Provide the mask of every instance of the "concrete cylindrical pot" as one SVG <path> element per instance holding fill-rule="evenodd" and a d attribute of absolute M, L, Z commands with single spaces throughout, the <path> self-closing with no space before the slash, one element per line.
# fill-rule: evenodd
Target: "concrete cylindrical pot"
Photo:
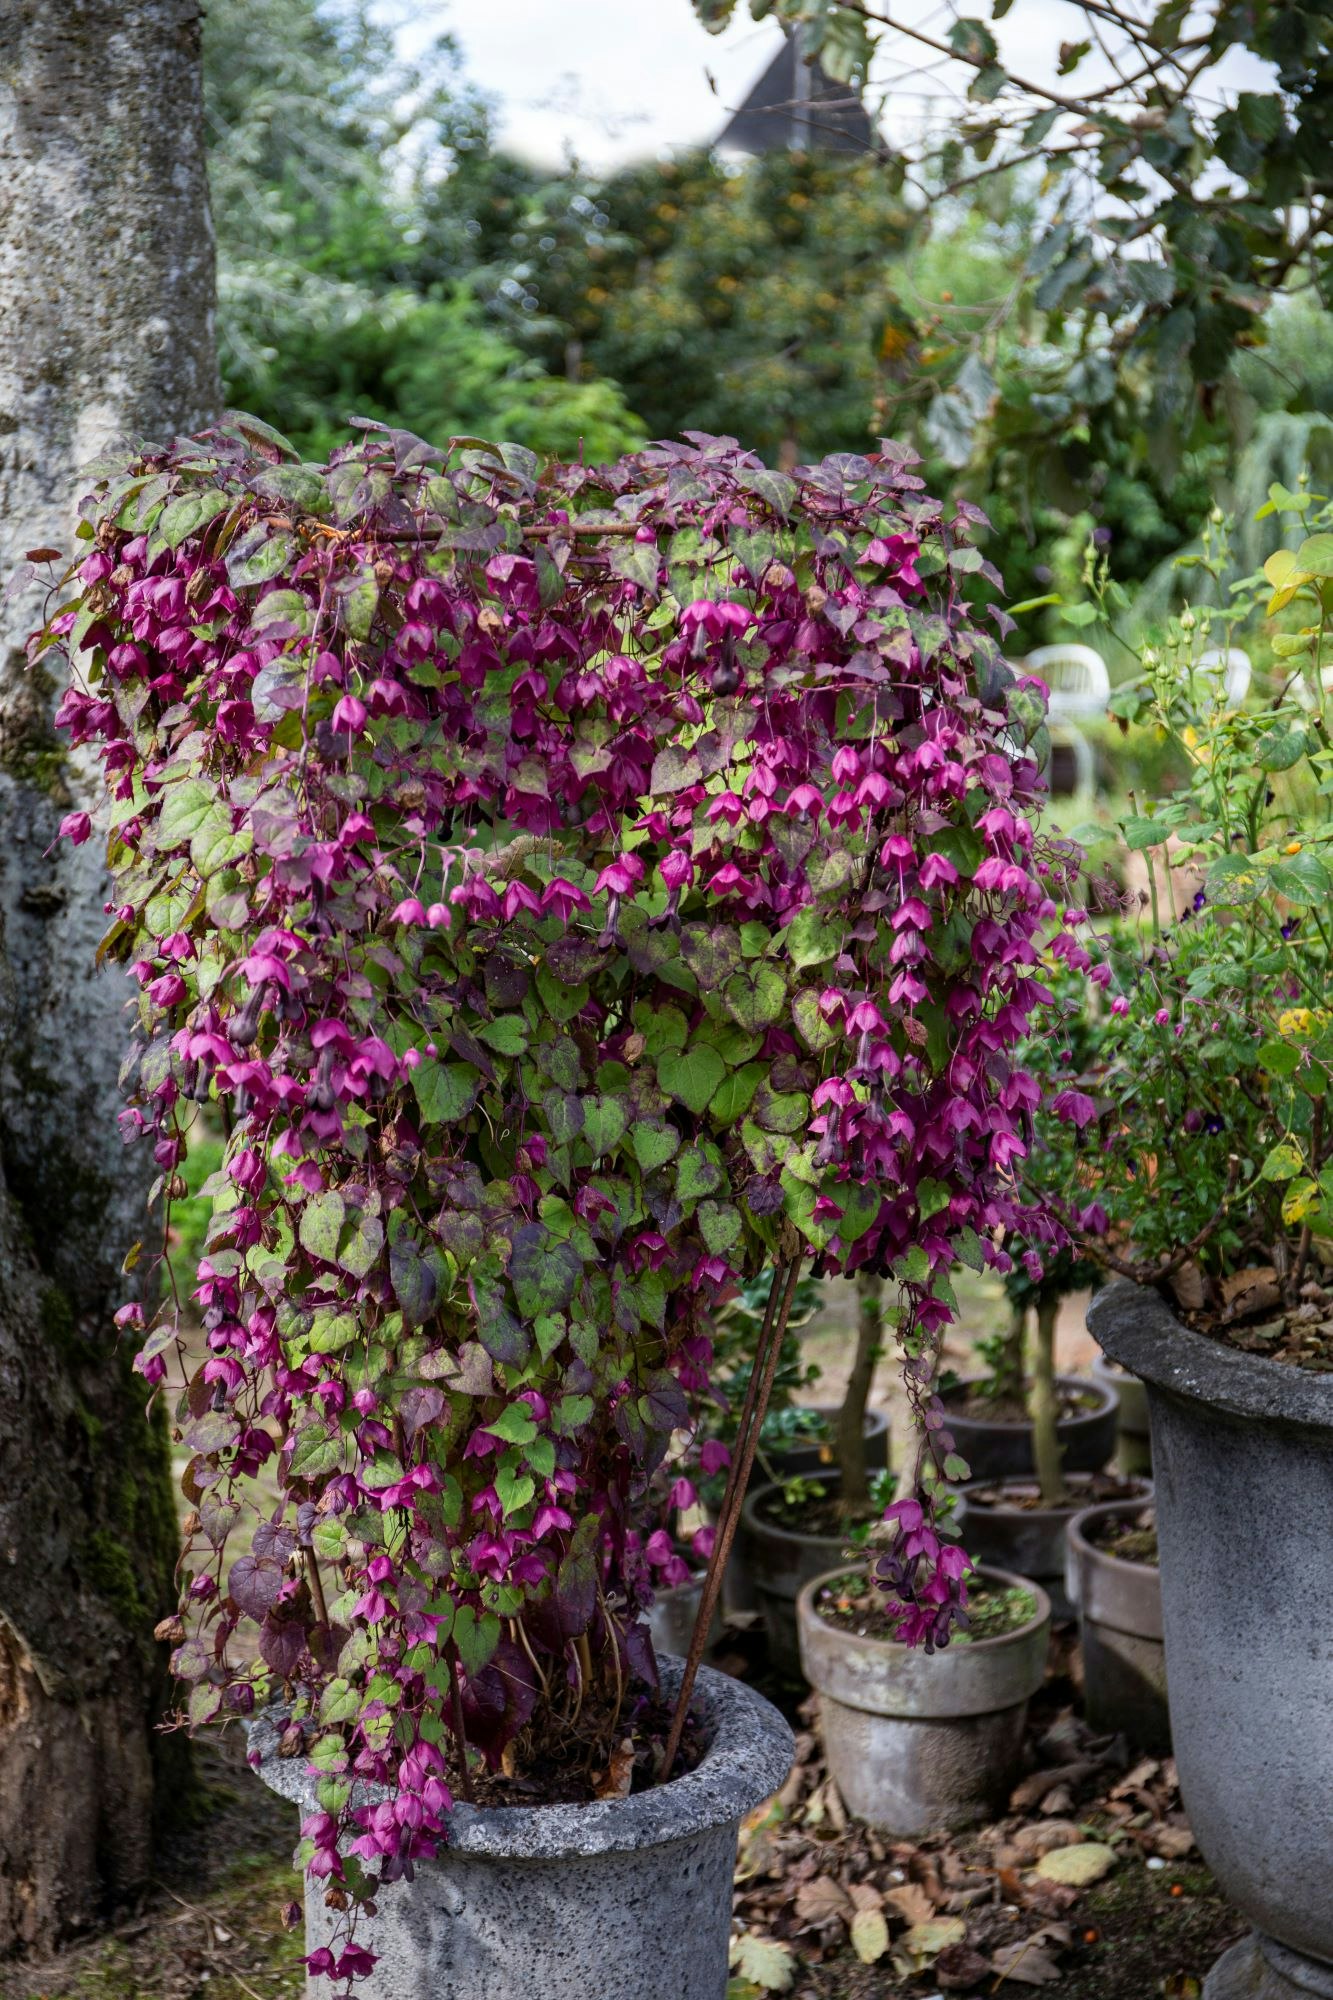
<path fill-rule="evenodd" d="M 688 1654 L 702 1598 L 704 1575 L 698 1573 L 679 1585 L 658 1590 L 646 1615 L 655 1653 L 658 1657 Z M 721 1630 L 720 1620 L 715 1609 L 707 1640 L 709 1646 L 716 1642 Z"/>
<path fill-rule="evenodd" d="M 1333 1572 L 1333 1379 L 1236 1350 L 1182 1327 L 1158 1294 L 1120 1281 L 1099 1295 L 1089 1311 L 1089 1328 L 1106 1353 L 1148 1383 L 1172 1738 L 1185 1808 L 1200 1849 L 1224 1892 L 1256 1927 L 1257 1939 L 1237 1947 L 1215 1968 L 1204 1991 L 1211 2000 L 1307 2000 L 1308 1994 L 1333 1995 L 1333 1857 L 1333 1728 L 1329 1727 L 1333 1629 L 1322 1608 L 1327 1579 Z"/>
<path fill-rule="evenodd" d="M 812 1405 L 830 1426 L 828 1440 L 795 1442 L 775 1449 L 762 1448 L 762 1466 L 775 1481 L 810 1476 L 833 1468 L 833 1438 L 839 1414 L 838 1406 Z M 885 1468 L 888 1464 L 890 1425 L 888 1414 L 883 1411 L 867 1410 L 863 1430 L 867 1468 L 872 1472 Z"/>
<path fill-rule="evenodd" d="M 805 1584 L 797 1601 L 801 1656 L 807 1678 L 820 1694 L 820 1726 L 830 1771 L 846 1804 L 857 1815 L 898 1835 L 911 1836 L 978 1823 L 1003 1810 L 1018 1774 L 1028 1702 L 1043 1682 L 1049 1638 L 1050 1604 L 1043 1590 L 1028 1579 L 986 1568 L 981 1580 L 1003 1587 L 1020 1585 L 1030 1590 L 1038 1605 L 1032 1621 L 1012 1633 L 976 1642 L 956 1643 L 933 1655 L 886 1640 L 860 1636 L 824 1622 L 816 1609 L 819 1590 L 847 1573 L 845 1565 Z"/>
<path fill-rule="evenodd" d="M 946 1424 L 959 1455 L 967 1462 L 973 1482 L 1029 1478 L 1035 1474 L 1032 1421 L 1000 1422 L 966 1417 L 956 1405 L 987 1379 L 981 1375 L 960 1378 L 943 1398 Z M 1060 1389 L 1095 1399 L 1095 1406 L 1059 1421 L 1056 1434 L 1063 1451 L 1063 1465 L 1067 1472 L 1091 1472 L 1103 1469 L 1116 1450 L 1117 1398 L 1114 1386 L 1078 1377 L 1058 1376 Z"/>
<path fill-rule="evenodd" d="M 737 1831 L 743 1817 L 784 1782 L 793 1757 L 793 1736 L 783 1717 L 750 1687 L 706 1668 L 699 1672 L 694 1703 L 709 1742 L 697 1768 L 672 1783 L 625 1798 L 580 1805 L 452 1809 L 447 1844 L 435 1859 L 416 1863 L 414 1882 L 398 1882 L 379 1896 L 377 1916 L 358 1925 L 357 1936 L 380 1959 L 374 1973 L 356 1988 L 360 2000 L 585 2000 L 590 1993 L 614 1993 L 616 2000 L 725 2000 Z M 269 1712 L 251 1725 L 250 1744 L 265 1782 L 308 1812 L 315 1808 L 314 1784 L 303 1761 L 276 1756 L 280 1726 Z M 306 1894 L 307 1950 L 329 1943 L 335 1921 L 316 1882 Z M 662 1688 L 668 1695 L 680 1686 L 681 1661 L 662 1662 Z M 325 1982 L 310 1982 L 311 2000 Z"/>
<path fill-rule="evenodd" d="M 1145 1511 L 1140 1500 L 1095 1505 L 1074 1516 L 1067 1527 L 1067 1593 L 1079 1615 L 1084 1681 L 1084 1702 L 1087 1721 L 1099 1731 L 1123 1733 L 1130 1741 L 1153 1754 L 1165 1755 L 1171 1747 L 1163 1637 L 1160 1572 L 1156 1564 L 1123 1559 L 1098 1544 L 1098 1532 L 1114 1521 L 1132 1520 Z"/>
<path fill-rule="evenodd" d="M 831 1469 L 832 1443 L 806 1442 L 775 1450 L 764 1449 L 752 1476 L 757 1485 L 799 1477 L 807 1478 Z M 723 1603 L 728 1614 L 749 1613 L 761 1610 L 744 1537 L 737 1535 L 724 1572 Z M 872 1410 L 865 1413 L 864 1432 L 867 1468 L 873 1473 L 888 1467 L 890 1446 L 890 1420 L 887 1412 Z M 835 1425 L 839 1413 L 837 1406 L 816 1405 L 818 1412 Z M 791 1651 L 791 1666 L 795 1671 L 795 1653 Z"/>
<path fill-rule="evenodd" d="M 763 1517 L 764 1502 L 783 1491 L 781 1484 L 769 1483 L 750 1492 L 743 1506 L 740 1536 L 757 1606 L 764 1618 L 770 1664 L 781 1674 L 797 1680 L 803 1672 L 797 1630 L 796 1600 L 804 1585 L 847 1557 L 848 1535 L 814 1535 L 791 1529 Z M 809 1481 L 834 1495 L 841 1481 L 837 1472 L 825 1472 Z"/>
<path fill-rule="evenodd" d="M 1008 1570 L 1041 1584 L 1050 1599 L 1055 1618 L 1072 1618 L 1075 1609 L 1066 1589 L 1066 1545 L 1069 1522 L 1097 1496 L 1090 1490 L 1091 1474 L 1072 1474 L 1067 1481 L 1072 1497 L 1067 1505 L 1055 1508 L 1027 1505 L 981 1505 L 978 1496 L 994 1487 L 1016 1500 L 1033 1498 L 1038 1490 L 1031 1479 L 999 1482 L 973 1481 L 957 1489 L 956 1518 L 963 1544 L 974 1561 Z M 1151 1494 L 1151 1481 L 1125 1481 L 1140 1499 Z"/>
<path fill-rule="evenodd" d="M 1110 1362 L 1104 1355 L 1099 1354 L 1093 1357 L 1091 1371 L 1093 1380 L 1113 1390 L 1118 1398 L 1118 1419 L 1116 1465 L 1125 1474 L 1150 1476 L 1152 1471 L 1151 1443 L 1147 1392 L 1146 1387 L 1138 1378 Z"/>

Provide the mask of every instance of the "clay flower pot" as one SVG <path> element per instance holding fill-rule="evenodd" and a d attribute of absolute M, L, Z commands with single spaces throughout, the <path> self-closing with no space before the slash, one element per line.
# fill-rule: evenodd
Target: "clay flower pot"
<path fill-rule="evenodd" d="M 1097 1533 L 1112 1521 L 1133 1519 L 1145 1511 L 1140 1501 L 1121 1501 L 1091 1507 L 1074 1516 L 1067 1526 L 1067 1594 L 1078 1611 L 1083 1664 L 1085 1713 L 1089 1723 L 1099 1731 L 1122 1733 L 1133 1743 L 1154 1754 L 1168 1754 L 1171 1744 L 1167 1700 L 1160 1571 L 1155 1563 L 1126 1560 L 1098 1544 Z"/>
<path fill-rule="evenodd" d="M 1050 1604 L 1042 1588 L 1000 1570 L 981 1569 L 980 1580 L 1003 1587 L 1024 1586 L 1036 1600 L 1036 1615 L 1018 1630 L 995 1638 L 954 1643 L 933 1655 L 880 1638 L 862 1637 L 824 1621 L 817 1608 L 820 1590 L 848 1573 L 846 1564 L 806 1583 L 797 1600 L 801 1657 L 807 1678 L 820 1694 L 820 1726 L 830 1771 L 849 1810 L 876 1825 L 905 1836 L 975 1824 L 1002 1810 L 1018 1774 L 1028 1702 L 1043 1682 L 1049 1637 Z"/>
<path fill-rule="evenodd" d="M 1182 1327 L 1158 1294 L 1120 1281 L 1094 1299 L 1087 1323 L 1107 1354 L 1147 1382 L 1150 1405 L 1170 1718 L 1184 1804 L 1199 1847 L 1225 1893 L 1255 1926 L 1255 1934 L 1225 1956 L 1204 1986 L 1208 2000 L 1300 2000 L 1333 1995 L 1333 1731 L 1329 1724 L 1333 1634 L 1322 1606 L 1333 1562 L 1333 1379 L 1236 1350 Z"/>
<path fill-rule="evenodd" d="M 415 1863 L 415 1880 L 395 1883 L 377 1899 L 378 1915 L 358 1925 L 357 1936 L 380 1961 L 357 1991 L 360 2000 L 576 2000 L 613 1990 L 618 2000 L 722 2000 L 725 1989 L 739 1821 L 783 1783 L 792 1763 L 793 1737 L 783 1717 L 752 1688 L 708 1669 L 700 1669 L 693 1702 L 710 1740 L 697 1768 L 665 1785 L 629 1797 L 579 1805 L 485 1808 L 456 1805 L 449 1818 L 449 1841 L 436 1858 Z M 315 1783 L 303 1761 L 276 1755 L 281 1724 L 270 1710 L 250 1726 L 250 1745 L 264 1782 L 308 1812 L 315 1807 Z M 306 1892 L 307 1951 L 330 1942 L 334 1920 L 317 1881 Z M 679 1687 L 681 1662 L 662 1662 L 663 1692 Z"/>
<path fill-rule="evenodd" d="M 1147 1389 L 1138 1378 L 1112 1363 L 1102 1353 L 1093 1357 L 1090 1371 L 1094 1381 L 1113 1390 L 1118 1398 L 1118 1420 L 1116 1462 L 1119 1469 L 1129 1475 L 1151 1476 L 1152 1464 Z"/>
<path fill-rule="evenodd" d="M 1072 1618 L 1075 1609 L 1066 1589 L 1066 1547 L 1068 1526 L 1077 1514 L 1107 1495 L 1097 1489 L 1113 1485 L 1109 1477 L 1097 1482 L 1094 1474 L 1082 1472 L 1066 1479 L 1071 1497 L 1067 1504 L 1052 1509 L 1032 1504 L 1039 1492 L 1032 1478 L 993 1482 L 972 1481 L 957 1490 L 956 1517 L 964 1546 L 976 1562 L 1009 1570 L 1041 1584 L 1051 1601 L 1054 1617 Z M 1112 1497 L 1147 1498 L 1152 1492 L 1152 1482 L 1142 1478 L 1115 1482 Z M 997 1505 L 983 1498 L 993 1490 L 1001 1496 Z"/>
<path fill-rule="evenodd" d="M 968 1464 L 973 1483 L 1034 1476 L 1033 1427 L 1030 1419 L 1008 1422 L 992 1421 L 963 1415 L 960 1407 L 971 1391 L 988 1379 L 980 1375 L 961 1378 L 943 1397 L 947 1425 L 958 1453 Z M 1066 1472 L 1095 1472 L 1109 1463 L 1116 1449 L 1117 1397 L 1115 1388 L 1104 1382 L 1072 1376 L 1058 1376 L 1058 1388 L 1091 1400 L 1091 1406 L 1059 1421 L 1057 1431 Z"/>
<path fill-rule="evenodd" d="M 809 1534 L 764 1518 L 764 1503 L 782 1492 L 781 1484 L 769 1483 L 749 1493 L 743 1507 L 740 1536 L 757 1606 L 764 1619 L 770 1664 L 780 1673 L 794 1680 L 802 1677 L 802 1659 L 797 1633 L 796 1601 L 804 1585 L 842 1561 L 844 1569 L 857 1558 L 848 1556 L 849 1540 L 845 1531 L 834 1534 Z M 837 1472 L 824 1472 L 810 1480 L 828 1494 L 836 1495 L 841 1482 Z"/>

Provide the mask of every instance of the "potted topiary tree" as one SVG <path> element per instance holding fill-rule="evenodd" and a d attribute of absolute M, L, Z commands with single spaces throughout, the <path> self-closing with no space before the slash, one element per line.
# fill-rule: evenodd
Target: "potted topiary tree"
<path fill-rule="evenodd" d="M 930 501 L 902 451 L 776 475 L 726 439 L 659 447 L 597 472 L 457 439 L 446 452 L 378 429 L 318 467 L 245 420 L 106 469 L 84 513 L 87 548 L 33 653 L 65 647 L 80 668 L 60 719 L 103 756 L 114 889 L 106 951 L 130 962 L 142 987 L 124 1126 L 155 1148 L 168 1210 L 195 1107 L 217 1099 L 230 1132 L 194 1293 L 204 1332 L 194 1351 L 174 1295 L 143 1326 L 139 1366 L 154 1393 L 180 1368 L 173 1413 L 191 1511 L 173 1658 L 195 1724 L 248 1716 L 264 1778 L 301 1802 L 309 1970 L 404 2000 L 445 1989 L 583 1995 L 614 1960 L 620 1992 L 715 1994 L 723 1978 L 736 1822 L 786 1771 L 790 1734 L 764 1702 L 698 1667 L 803 1258 L 885 1274 L 920 1432 L 916 1486 L 948 1470 L 932 1379 L 954 1257 L 1005 1262 L 995 1239 L 1023 1213 L 1011 1176 L 1029 1093 L 1012 1053 L 1042 1001 L 1038 942 L 1068 894 L 1065 858 L 1040 850 L 1022 808 L 1036 794 L 1038 701 L 1013 683 L 966 605 L 978 516 Z M 709 1392 L 709 1306 L 763 1269 L 773 1272 L 689 1660 L 658 1671 L 640 1614 L 652 1583 L 630 1534 L 654 1468 Z M 897 1517 L 882 1564 L 904 1638 L 943 1642 L 965 1608 L 964 1559 Z"/>
<path fill-rule="evenodd" d="M 1172 737 L 1192 773 L 1189 787 L 1128 819 L 1123 836 L 1149 858 L 1150 906 L 1144 926 L 1111 926 L 1097 953 L 1105 998 L 1098 1059 L 1054 1100 L 1066 1120 L 1037 1158 L 1073 1160 L 1056 1177 L 1094 1197 L 1079 1216 L 1088 1250 L 1121 1279 L 1097 1295 L 1088 1323 L 1109 1356 L 1149 1387 L 1170 1727 L 1189 1821 L 1224 1890 L 1257 1927 L 1215 1970 L 1204 1991 L 1274 2000 L 1331 1990 L 1333 1907 L 1304 1887 L 1333 1868 L 1327 1799 L 1333 1784 L 1333 1745 L 1325 1728 L 1329 1647 L 1309 1607 L 1333 1556 L 1327 1477 L 1333 1433 L 1329 1330 L 1333 1322 L 1333 1125 L 1327 1110 L 1333 1075 L 1333 940 L 1328 929 L 1331 762 L 1322 716 L 1333 578 L 1333 510 L 1277 486 L 1265 511 L 1286 517 L 1291 545 L 1229 595 L 1241 617 L 1260 606 L 1276 622 L 1276 695 L 1259 710 L 1238 709 L 1193 669 L 1205 622 L 1184 611 L 1117 705 Z M 1162 898 L 1156 875 L 1191 861 L 1203 878 L 1191 901 Z"/>

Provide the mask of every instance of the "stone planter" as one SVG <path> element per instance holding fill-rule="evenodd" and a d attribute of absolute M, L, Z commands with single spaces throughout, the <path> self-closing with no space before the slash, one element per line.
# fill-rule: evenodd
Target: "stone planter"
<path fill-rule="evenodd" d="M 1093 1474 L 1072 1475 L 1066 1482 L 1075 1497 L 1064 1507 L 1052 1508 L 1012 1505 L 979 1505 L 974 1496 L 994 1485 L 1015 1497 L 1036 1495 L 1037 1489 L 1031 1479 L 1000 1482 L 974 1481 L 958 1489 L 956 1515 L 964 1546 L 976 1562 L 1007 1570 L 1041 1584 L 1050 1599 L 1054 1617 L 1073 1618 L 1074 1608 L 1066 1589 L 1066 1545 L 1069 1522 L 1097 1498 L 1090 1488 Z M 1142 1499 L 1152 1492 L 1150 1480 L 1124 1482 Z"/>
<path fill-rule="evenodd" d="M 1258 1935 L 1227 1954 L 1204 1987 L 1209 2000 L 1307 2000 L 1308 1994 L 1333 1996 L 1333 1729 L 1330 1725 L 1333 1631 L 1322 1606 L 1333 1554 L 1333 1380 L 1232 1349 L 1182 1327 L 1158 1294 L 1118 1282 L 1093 1301 L 1088 1325 L 1106 1353 L 1147 1382 L 1150 1403 L 1170 1715 L 1184 1804 L 1201 1851 L 1225 1893 L 1255 1926 Z"/>
<path fill-rule="evenodd" d="M 702 1598 L 704 1578 L 700 1573 L 682 1584 L 657 1591 L 647 1614 L 647 1621 L 657 1657 L 688 1654 Z M 722 1631 L 716 1610 L 709 1631 L 707 1645 L 713 1645 Z"/>
<path fill-rule="evenodd" d="M 588 1994 L 614 1993 L 616 2000 L 724 2000 L 738 1825 L 747 1812 L 784 1783 L 793 1755 L 792 1732 L 779 1713 L 750 1687 L 704 1668 L 697 1680 L 695 1705 L 712 1737 L 701 1764 L 671 1784 L 624 1799 L 568 1806 L 484 1808 L 454 1807 L 448 1843 L 436 1859 L 416 1863 L 415 1878 L 382 1892 L 375 1918 L 358 1925 L 357 1937 L 380 1958 L 374 1974 L 356 1988 L 361 2000 L 588 2000 Z M 277 1758 L 278 1727 L 271 1712 L 253 1722 L 249 1742 L 265 1783 L 309 1812 L 314 1806 L 314 1786 L 301 1760 Z M 333 1918 L 317 1882 L 305 1897 L 307 1950 L 330 1941 Z M 662 1662 L 663 1692 L 679 1687 L 681 1662 Z M 327 1983 L 311 1981 L 311 2000 Z"/>
<path fill-rule="evenodd" d="M 1084 1698 L 1087 1721 L 1098 1731 L 1122 1733 L 1133 1743 L 1154 1754 L 1167 1755 L 1171 1746 L 1162 1624 L 1161 1581 L 1158 1566 L 1125 1560 L 1096 1545 L 1096 1532 L 1112 1520 L 1132 1518 L 1143 1511 L 1141 1501 L 1123 1501 L 1091 1507 L 1074 1516 L 1067 1529 L 1067 1594 L 1078 1611 L 1084 1676 Z"/>
<path fill-rule="evenodd" d="M 764 1450 L 760 1462 L 763 1469 L 772 1479 L 782 1481 L 798 1476 L 807 1477 L 833 1468 L 831 1431 L 829 1441 L 796 1443 L 777 1450 Z M 871 1472 L 885 1468 L 889 1461 L 890 1424 L 887 1412 L 871 1410 L 866 1412 L 863 1430 L 867 1466 Z M 835 1426 L 839 1414 L 837 1406 L 817 1405 L 818 1412 Z"/>
<path fill-rule="evenodd" d="M 1152 1471 L 1151 1445 L 1147 1389 L 1137 1377 L 1117 1367 L 1100 1354 L 1092 1360 L 1091 1374 L 1094 1381 L 1113 1390 L 1118 1396 L 1118 1419 L 1116 1463 L 1121 1472 L 1131 1475 L 1150 1476 Z"/>
<path fill-rule="evenodd" d="M 859 1636 L 823 1622 L 815 1606 L 819 1590 L 848 1570 L 845 1564 L 803 1586 L 798 1603 L 801 1658 L 807 1678 L 820 1694 L 820 1727 L 832 1776 L 847 1807 L 859 1816 L 895 1834 L 911 1836 L 978 1823 L 1003 1811 L 1019 1771 L 1028 1700 L 1043 1683 L 1049 1636 L 1050 1604 L 1041 1587 L 999 1570 L 982 1569 L 984 1580 L 1003 1586 L 1025 1584 L 1037 1599 L 1037 1615 L 1018 1631 L 996 1638 L 953 1645 L 932 1655 L 885 1640 Z"/>
<path fill-rule="evenodd" d="M 1031 1478 L 1035 1471 L 1032 1422 L 992 1422 L 965 1417 L 951 1404 L 987 1378 L 973 1376 L 963 1377 L 944 1399 L 947 1427 L 953 1437 L 958 1454 L 967 1461 L 973 1483 L 989 1483 L 1003 1479 Z M 1060 1421 L 1056 1432 L 1064 1453 L 1063 1464 L 1066 1472 L 1091 1472 L 1103 1469 L 1116 1450 L 1117 1396 L 1114 1386 L 1080 1377 L 1058 1376 L 1057 1383 L 1067 1391 L 1095 1397 L 1096 1406 Z"/>
<path fill-rule="evenodd" d="M 743 1506 L 740 1535 L 757 1606 L 764 1618 L 770 1664 L 789 1679 L 800 1679 L 803 1670 L 797 1631 L 796 1601 L 803 1586 L 841 1561 L 847 1567 L 847 1535 L 816 1535 L 791 1530 L 763 1518 L 759 1510 L 766 1499 L 781 1492 L 781 1484 L 769 1483 L 750 1492 Z M 841 1481 L 836 1471 L 817 1475 L 812 1483 L 835 1495 Z"/>

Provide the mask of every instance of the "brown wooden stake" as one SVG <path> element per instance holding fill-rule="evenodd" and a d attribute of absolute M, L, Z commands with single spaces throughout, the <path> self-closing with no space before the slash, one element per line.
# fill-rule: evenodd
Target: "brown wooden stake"
<path fill-rule="evenodd" d="M 662 1764 L 662 1777 L 668 1777 L 679 1753 L 688 1708 L 708 1634 L 721 1592 L 722 1577 L 732 1546 L 776 1372 L 801 1263 L 799 1255 L 776 1266 L 736 1441 L 736 1446 L 719 1515 L 714 1546 L 706 1572 L 702 1594 Z"/>

